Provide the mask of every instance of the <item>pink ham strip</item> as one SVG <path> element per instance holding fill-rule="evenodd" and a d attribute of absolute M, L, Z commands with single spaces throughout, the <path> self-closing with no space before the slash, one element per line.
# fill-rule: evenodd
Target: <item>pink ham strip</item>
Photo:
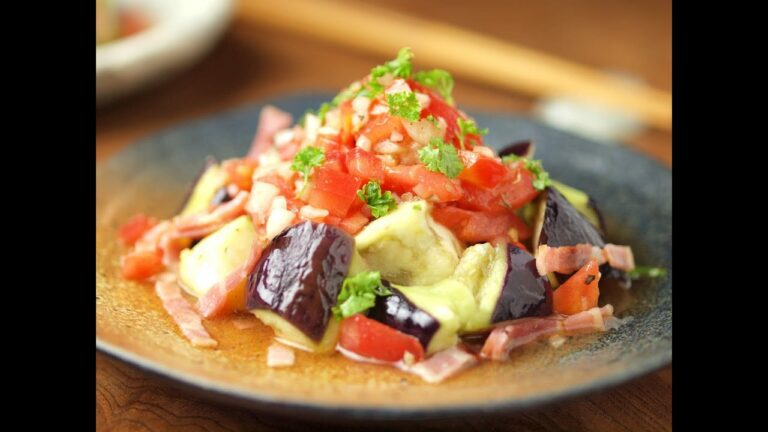
<path fill-rule="evenodd" d="M 251 144 L 251 148 L 246 158 L 251 159 L 257 159 L 260 154 L 269 149 L 273 145 L 272 140 L 275 133 L 289 127 L 293 120 L 290 114 L 272 106 L 268 105 L 261 109 L 257 131 Z"/>
<path fill-rule="evenodd" d="M 269 346 L 267 353 L 267 367 L 283 367 L 292 366 L 295 362 L 295 355 L 293 349 L 277 343 L 274 343 Z"/>
<path fill-rule="evenodd" d="M 212 338 L 202 324 L 201 318 L 194 309 L 181 294 L 181 289 L 176 280 L 176 276 L 170 273 L 166 273 L 159 276 L 155 286 L 156 293 L 162 302 L 164 308 L 180 328 L 185 337 L 190 340 L 194 346 L 208 348 L 213 348 L 217 346 L 217 341 Z"/>
<path fill-rule="evenodd" d="M 592 258 L 597 258 L 600 264 L 606 263 L 605 259 L 600 249 L 589 244 L 579 244 L 572 246 L 550 247 L 546 245 L 539 245 L 536 254 L 536 264 L 538 272 L 543 275 L 552 272 L 567 274 L 573 273 L 582 267 Z"/>
<path fill-rule="evenodd" d="M 613 308 L 610 304 L 600 308 L 595 308 L 569 316 L 555 315 L 543 318 L 525 318 L 498 324 L 490 334 L 481 351 L 481 357 L 499 361 L 508 360 L 510 352 L 514 349 L 542 338 L 557 334 L 565 335 L 570 334 L 586 333 L 606 330 L 605 319 L 613 316 Z"/>
<path fill-rule="evenodd" d="M 222 204 L 209 213 L 196 214 L 181 216 L 174 219 L 175 234 L 181 237 L 195 238 L 199 236 L 204 236 L 209 234 L 232 220 L 245 213 L 245 206 L 248 201 L 249 193 L 245 191 L 241 191 L 231 200 Z"/>
<path fill-rule="evenodd" d="M 622 246 L 611 244 L 606 244 L 603 251 L 610 266 L 620 270 L 629 271 L 633 270 L 635 268 L 635 264 L 633 254 L 631 248 L 627 246 Z"/>
<path fill-rule="evenodd" d="M 224 308 L 227 303 L 228 294 L 237 288 L 245 280 L 255 267 L 261 255 L 263 248 L 257 239 L 247 261 L 242 265 L 237 268 L 221 281 L 217 283 L 206 292 L 197 302 L 197 308 L 204 318 L 212 318 L 220 315 L 225 312 Z"/>
<path fill-rule="evenodd" d="M 448 378 L 457 374 L 478 362 L 477 357 L 455 346 L 439 352 L 427 359 L 409 366 L 401 364 L 399 365 L 401 369 L 419 376 L 424 380 L 430 383 L 438 383 Z"/>

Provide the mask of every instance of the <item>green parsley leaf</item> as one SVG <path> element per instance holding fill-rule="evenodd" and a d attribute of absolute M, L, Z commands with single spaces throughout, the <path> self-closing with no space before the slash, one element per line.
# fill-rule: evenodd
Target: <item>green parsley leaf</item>
<path fill-rule="evenodd" d="M 390 290 L 381 283 L 381 274 L 377 271 L 365 271 L 351 277 L 347 277 L 344 281 L 335 306 L 332 308 L 332 312 L 337 319 L 342 319 L 365 311 L 374 306 L 376 296 L 387 296 L 392 294 Z"/>
<path fill-rule="evenodd" d="M 532 160 L 512 154 L 502 157 L 502 161 L 506 163 L 511 162 L 524 161 L 525 167 L 534 177 L 534 179 L 532 183 L 535 189 L 539 190 L 543 190 L 552 185 L 552 182 L 548 173 L 543 168 L 540 160 Z"/>
<path fill-rule="evenodd" d="M 474 121 L 470 119 L 466 120 L 458 116 L 457 120 L 457 124 L 460 132 L 459 137 L 460 143 L 463 150 L 464 144 L 467 134 L 481 135 L 485 135 L 489 132 L 488 128 L 479 129 Z"/>
<path fill-rule="evenodd" d="M 666 269 L 659 267 L 637 266 L 632 270 L 626 273 L 632 280 L 643 278 L 655 278 L 666 277 L 667 273 Z"/>
<path fill-rule="evenodd" d="M 387 94 L 387 102 L 390 114 L 400 117 L 411 122 L 419 121 L 421 107 L 414 93 L 412 92 L 400 92 L 400 93 Z"/>
<path fill-rule="evenodd" d="M 415 81 L 426 86 L 437 90 L 440 94 L 449 104 L 453 105 L 452 91 L 454 86 L 454 81 L 450 73 L 441 69 L 435 69 L 428 71 L 419 71 L 414 76 Z"/>
<path fill-rule="evenodd" d="M 430 141 L 429 145 L 423 147 L 418 151 L 420 160 L 424 163 L 429 170 L 436 172 L 441 172 L 450 178 L 454 178 L 458 176 L 465 167 L 459 157 L 455 147 L 446 143 L 440 137 L 433 137 Z"/>
<path fill-rule="evenodd" d="M 325 160 L 325 155 L 323 150 L 317 147 L 311 146 L 307 146 L 296 154 L 290 168 L 291 170 L 302 173 L 304 177 L 304 187 L 306 187 L 312 168 L 322 165 Z"/>
<path fill-rule="evenodd" d="M 382 192 L 380 184 L 376 180 L 372 180 L 363 186 L 363 188 L 357 191 L 357 195 L 362 201 L 368 205 L 371 210 L 371 214 L 376 218 L 382 217 L 397 207 L 396 203 L 390 191 Z"/>
<path fill-rule="evenodd" d="M 411 61 L 414 55 L 410 47 L 405 47 L 400 50 L 396 58 L 386 62 L 371 69 L 370 78 L 366 85 L 367 88 L 360 93 L 372 98 L 379 94 L 384 90 L 384 86 L 378 82 L 378 79 L 388 74 L 401 78 L 408 79 L 412 74 L 412 65 Z"/>

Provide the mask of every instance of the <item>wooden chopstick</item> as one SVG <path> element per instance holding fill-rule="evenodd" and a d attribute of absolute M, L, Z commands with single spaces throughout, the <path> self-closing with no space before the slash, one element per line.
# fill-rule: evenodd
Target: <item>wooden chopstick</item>
<path fill-rule="evenodd" d="M 629 84 L 599 71 L 491 37 L 434 21 L 417 18 L 366 4 L 344 4 L 323 0 L 279 0 L 275 1 L 241 0 L 238 7 L 239 16 L 249 21 L 315 37 L 389 58 L 401 47 L 410 46 L 423 64 L 427 63 L 465 77 L 506 89 L 538 97 L 571 97 L 598 103 L 637 117 L 648 124 L 664 130 L 672 130 L 672 97 L 670 93 L 651 88 Z"/>

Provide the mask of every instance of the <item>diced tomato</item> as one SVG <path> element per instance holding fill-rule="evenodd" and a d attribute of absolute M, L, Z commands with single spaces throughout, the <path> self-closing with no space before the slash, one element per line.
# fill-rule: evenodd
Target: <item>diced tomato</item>
<path fill-rule="evenodd" d="M 572 315 L 598 306 L 599 290 L 598 284 L 601 276 L 599 270 L 598 260 L 592 259 L 555 290 L 553 294 L 553 306 L 555 312 L 567 315 Z"/>
<path fill-rule="evenodd" d="M 123 256 L 121 260 L 122 270 L 122 275 L 125 279 L 142 280 L 155 275 L 163 271 L 165 267 L 162 261 L 163 253 L 158 247 L 154 250 L 144 251 L 135 251 Z"/>
<path fill-rule="evenodd" d="M 445 102 L 440 95 L 430 89 L 419 84 L 409 79 L 409 85 L 413 89 L 430 96 L 430 105 L 422 111 L 421 118 L 427 118 L 430 114 L 436 118 L 441 117 L 446 121 L 446 130 L 445 141 L 459 148 L 460 144 L 458 138 L 459 133 L 457 120 L 460 116 L 459 112 L 453 107 Z M 465 148 L 471 148 L 471 146 L 465 146 Z"/>
<path fill-rule="evenodd" d="M 465 167 L 459 175 L 459 179 L 474 186 L 488 189 L 493 188 L 506 178 L 509 173 L 509 168 L 498 161 L 485 156 L 481 156 L 474 152 L 463 150 L 459 150 L 459 154 Z"/>
<path fill-rule="evenodd" d="M 342 321 L 339 338 L 339 344 L 347 350 L 364 357 L 389 362 L 396 362 L 402 360 L 407 352 L 414 356 L 414 361 L 419 361 L 424 358 L 424 349 L 417 338 L 403 333 L 377 321 L 368 318 L 361 314 L 356 314 Z"/>
<path fill-rule="evenodd" d="M 518 240 L 527 240 L 532 234 L 531 229 L 519 217 L 512 213 L 490 214 L 466 210 L 449 205 L 447 206 L 436 206 L 432 212 L 433 218 L 439 223 L 447 227 L 461 240 L 472 243 L 499 241 L 511 241 L 509 234 L 511 229 L 516 230 Z"/>
<path fill-rule="evenodd" d="M 338 226 L 344 230 L 351 235 L 355 235 L 369 222 L 369 218 L 365 216 L 362 212 L 357 212 L 341 220 Z"/>
<path fill-rule="evenodd" d="M 375 180 L 382 184 L 385 178 L 383 162 L 372 153 L 359 148 L 353 148 L 346 156 L 346 165 L 349 173 L 359 178 L 366 180 Z"/>
<path fill-rule="evenodd" d="M 494 187 L 489 189 L 466 184 L 463 185 L 464 191 L 463 197 L 458 204 L 462 208 L 493 213 L 503 213 L 520 208 L 532 200 L 538 195 L 538 191 L 533 187 L 533 178 L 530 172 L 519 166 L 511 169 L 506 178 Z"/>
<path fill-rule="evenodd" d="M 237 160 L 229 160 L 224 162 L 222 166 L 228 174 L 231 182 L 235 184 L 239 189 L 249 191 L 252 186 L 252 176 L 257 164 L 256 161 L 248 159 L 241 159 Z"/>
<path fill-rule="evenodd" d="M 361 130 L 359 135 L 365 135 L 370 141 L 373 144 L 389 139 L 392 133 L 396 131 L 404 136 L 407 134 L 400 118 L 395 116 L 391 116 L 387 114 L 375 116 L 372 116 Z"/>
<path fill-rule="evenodd" d="M 451 179 L 440 173 L 430 171 L 423 165 L 402 165 L 394 167 L 385 167 L 385 188 L 400 193 L 412 191 L 422 198 L 435 202 L 443 202 L 456 201 L 462 198 L 463 193 L 461 185 L 459 181 Z"/>
<path fill-rule="evenodd" d="M 119 229 L 119 238 L 125 246 L 131 246 L 138 240 L 150 229 L 157 224 L 157 219 L 141 214 L 137 214 L 122 225 Z"/>
<path fill-rule="evenodd" d="M 340 217 L 345 217 L 357 196 L 356 194 L 362 183 L 360 180 L 351 175 L 324 166 L 319 168 L 314 175 L 313 188 L 308 201 L 311 206 L 328 210 L 332 215 Z"/>

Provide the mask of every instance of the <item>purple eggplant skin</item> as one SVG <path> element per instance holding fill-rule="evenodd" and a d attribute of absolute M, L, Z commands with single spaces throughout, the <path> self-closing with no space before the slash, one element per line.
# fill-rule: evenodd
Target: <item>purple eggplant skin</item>
<path fill-rule="evenodd" d="M 424 349 L 426 350 L 430 341 L 439 328 L 440 324 L 438 320 L 428 313 L 415 305 L 400 291 L 395 288 L 390 286 L 388 282 L 382 280 L 383 284 L 388 287 L 393 294 L 385 297 L 377 297 L 375 305 L 368 312 L 368 317 L 382 323 L 403 333 L 416 337 L 419 341 Z"/>
<path fill-rule="evenodd" d="M 188 187 L 183 200 L 176 212 L 177 214 L 184 210 L 197 184 L 202 177 L 205 173 L 211 166 L 218 165 L 219 161 L 213 156 L 210 155 L 206 157 L 205 163 Z"/>
<path fill-rule="evenodd" d="M 502 157 L 510 155 L 514 155 L 525 158 L 532 158 L 534 153 L 535 147 L 534 143 L 530 140 L 521 141 L 512 143 L 506 146 L 499 152 L 499 156 Z"/>
<path fill-rule="evenodd" d="M 495 309 L 491 317 L 491 323 L 495 323 L 527 317 L 538 317 L 551 315 L 553 311 L 553 297 L 551 284 L 546 276 L 540 276 L 537 270 L 535 257 L 526 251 L 511 244 L 507 244 L 507 271 Z"/>
<path fill-rule="evenodd" d="M 342 230 L 334 226 L 307 221 L 288 228 L 274 238 L 264 251 L 256 266 L 249 276 L 247 282 L 246 305 L 249 310 L 260 309 L 271 310 L 292 324 L 312 340 L 320 342 L 332 315 L 331 309 L 335 304 L 344 279 L 348 273 L 354 249 L 354 239 Z"/>
<path fill-rule="evenodd" d="M 549 187 L 546 191 L 546 207 L 538 243 L 540 245 L 544 244 L 551 247 L 571 246 L 586 243 L 602 248 L 605 243 L 597 228 L 592 225 L 556 188 Z"/>

